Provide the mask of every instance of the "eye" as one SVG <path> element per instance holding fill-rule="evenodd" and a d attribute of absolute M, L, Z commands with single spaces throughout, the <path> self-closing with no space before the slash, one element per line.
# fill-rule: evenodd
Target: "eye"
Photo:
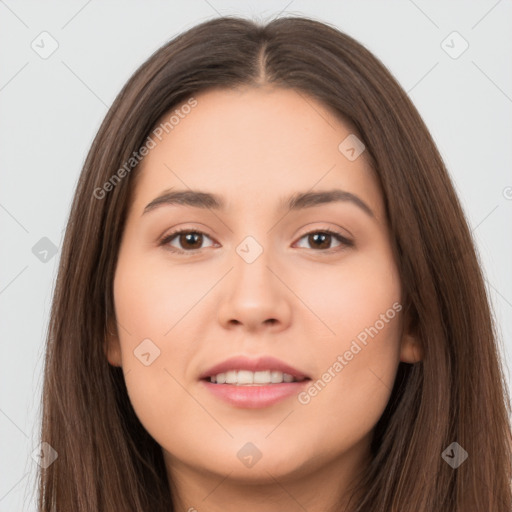
<path fill-rule="evenodd" d="M 211 240 L 205 233 L 199 231 L 183 229 L 184 230 L 178 230 L 165 237 L 160 243 L 160 245 L 168 247 L 172 252 L 192 252 L 201 249 L 202 242 L 205 237 Z M 180 247 L 176 248 L 171 243 L 175 238 Z"/>
<path fill-rule="evenodd" d="M 345 246 L 350 247 L 354 245 L 352 241 L 343 236 L 341 233 L 328 229 L 321 229 L 323 230 L 312 231 L 302 236 L 299 240 L 305 239 L 313 249 L 322 252 L 333 252 L 333 250 L 339 250 L 339 247 Z M 338 246 L 333 248 L 331 245 L 333 239 L 338 242 Z"/>
<path fill-rule="evenodd" d="M 172 232 L 161 241 L 160 245 L 165 247 L 172 252 L 193 254 L 203 248 L 202 244 L 205 238 L 212 240 L 210 237 L 201 231 L 183 229 Z M 325 252 L 329 253 L 337 250 L 341 247 L 350 247 L 354 245 L 353 242 L 345 237 L 341 233 L 328 229 L 323 229 L 309 232 L 302 236 L 299 240 L 305 239 L 310 244 L 312 249 L 318 252 Z M 339 244 L 335 248 L 331 247 L 333 239 Z M 172 244 L 173 242 L 179 243 L 178 247 Z"/>

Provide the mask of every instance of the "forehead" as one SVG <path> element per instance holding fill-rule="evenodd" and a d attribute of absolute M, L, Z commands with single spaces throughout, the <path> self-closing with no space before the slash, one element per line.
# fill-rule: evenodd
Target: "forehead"
<path fill-rule="evenodd" d="M 194 96 L 197 104 L 174 118 L 174 123 L 161 131 L 160 138 L 153 136 L 156 145 L 144 158 L 141 164 L 135 192 L 136 209 L 142 211 L 149 201 L 165 190 L 171 188 L 208 190 L 228 197 L 228 205 L 238 200 L 239 206 L 263 206 L 265 202 L 284 197 L 295 191 L 336 188 L 363 195 L 378 213 L 381 201 L 380 194 L 374 175 L 363 154 L 351 162 L 340 149 L 340 143 L 353 135 L 351 128 L 322 104 L 310 96 L 295 90 L 264 86 L 209 90 Z M 162 128 L 170 116 L 170 112 L 159 121 Z M 181 111 L 179 105 L 172 110 Z"/>

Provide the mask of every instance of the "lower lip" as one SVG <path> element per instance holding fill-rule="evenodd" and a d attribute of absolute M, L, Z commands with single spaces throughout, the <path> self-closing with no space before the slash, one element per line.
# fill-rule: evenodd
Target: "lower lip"
<path fill-rule="evenodd" d="M 302 389 L 310 380 L 306 380 L 299 382 L 284 383 L 265 385 L 254 385 L 256 386 L 242 385 L 218 384 L 203 380 L 201 381 L 211 393 L 234 406 L 244 408 L 260 408 L 267 407 L 299 393 Z"/>

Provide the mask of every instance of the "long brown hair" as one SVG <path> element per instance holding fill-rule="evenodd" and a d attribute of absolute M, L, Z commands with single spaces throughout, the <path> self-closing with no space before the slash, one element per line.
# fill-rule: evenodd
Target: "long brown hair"
<path fill-rule="evenodd" d="M 108 327 L 115 328 L 112 286 L 119 246 L 139 167 L 131 159 L 147 141 L 150 133 L 162 116 L 203 90 L 263 84 L 295 89 L 320 101 L 356 129 L 381 186 L 402 283 L 406 295 L 405 312 L 423 347 L 423 361 L 413 365 L 401 363 L 388 406 L 375 428 L 371 461 L 364 472 L 357 498 L 352 500 L 354 512 L 503 512 L 512 510 L 510 403 L 497 346 L 497 339 L 481 270 L 468 225 L 443 162 L 422 119 L 404 91 L 379 60 L 355 40 L 327 24 L 301 17 L 278 18 L 264 25 L 229 15 L 197 25 L 160 48 L 136 71 L 114 101 L 95 138 L 80 176 L 66 231 L 51 312 L 44 379 L 41 441 L 49 443 L 58 453 L 57 461 L 39 472 L 39 511 L 137 511 L 168 512 L 174 509 L 161 449 L 137 419 L 128 397 L 122 370 L 107 363 L 104 347 Z M 453 442 L 457 442 L 469 456 L 457 469 L 447 462 L 446 453 L 453 458 Z"/>

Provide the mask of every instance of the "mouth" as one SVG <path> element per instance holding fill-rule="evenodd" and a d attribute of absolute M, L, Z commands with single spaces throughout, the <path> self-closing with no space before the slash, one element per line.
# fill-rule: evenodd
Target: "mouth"
<path fill-rule="evenodd" d="M 310 376 L 288 364 L 269 356 L 264 356 L 257 359 L 251 359 L 244 356 L 238 356 L 229 359 L 212 367 L 201 374 L 199 379 L 207 390 L 216 398 L 234 407 L 251 409 L 267 407 L 292 397 L 302 391 L 307 382 L 312 380 Z"/>

